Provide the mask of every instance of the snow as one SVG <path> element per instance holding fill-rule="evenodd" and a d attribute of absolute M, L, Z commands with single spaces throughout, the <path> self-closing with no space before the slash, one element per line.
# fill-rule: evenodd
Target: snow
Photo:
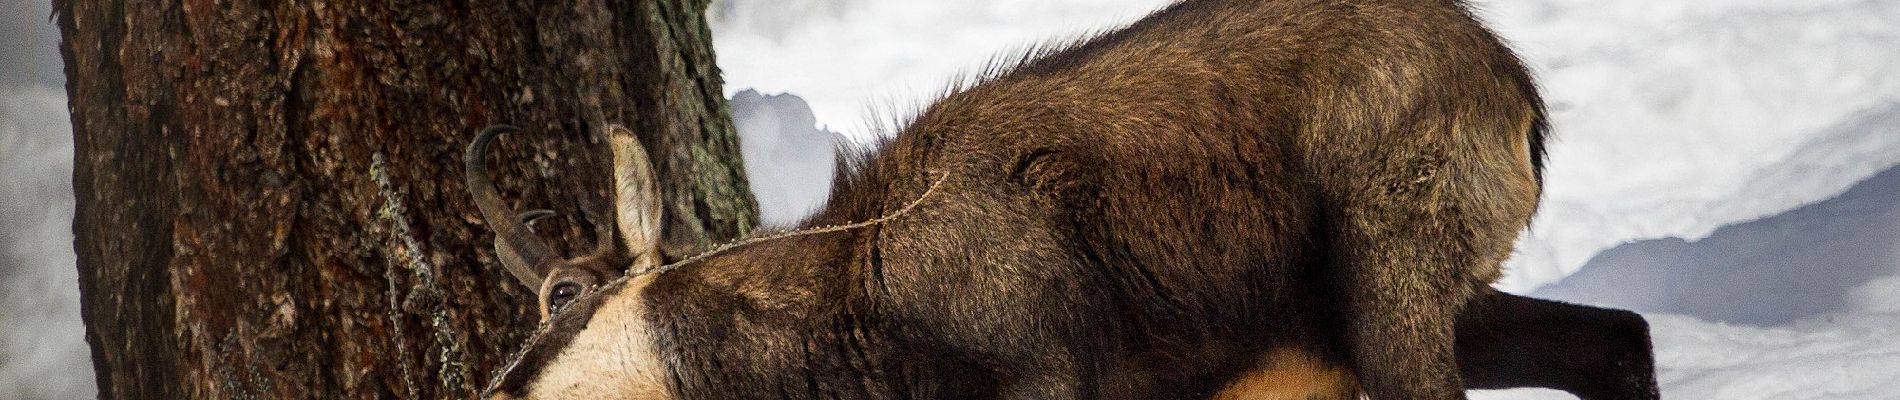
<path fill-rule="evenodd" d="M 1758 399 L 1892 399 L 1900 395 L 1894 386 L 1900 383 L 1900 339 L 1900 314 L 1890 312 L 1848 315 L 1805 321 L 1787 326 L 1767 328 L 1718 324 L 1678 315 L 1650 315 L 1658 351 L 1659 376 L 1666 397 L 1749 400 Z"/>
<path fill-rule="evenodd" d="M 1900 332 L 1900 314 L 1892 311 L 1823 317 L 1779 327 L 1740 326 L 1709 322 L 1688 316 L 1665 314 L 1646 314 L 1652 329 L 1664 399 L 1780 400 L 1845 400 L 1849 399 L 1886 400 L 1900 398 L 1900 355 Z M 1577 397 L 1554 390 L 1522 390 L 1472 391 L 1473 400 L 1573 399 Z"/>
<path fill-rule="evenodd" d="M 1711 321 L 1774 327 L 1827 313 L 1861 310 L 1891 311 L 1891 305 L 1881 306 L 1881 301 L 1900 300 L 1900 292 L 1888 298 L 1867 298 L 1870 292 L 1858 288 L 1900 275 L 1900 166 L 1859 183 L 1841 196 L 1763 219 L 1723 227 L 1697 241 L 1668 238 L 1629 243 L 1598 254 L 1579 272 L 1532 293 L 1538 296 L 1651 312 L 1681 314 Z"/>
<path fill-rule="evenodd" d="M 1577 273 L 1535 291 L 1532 296 L 1640 311 L 1651 321 L 1661 384 L 1667 398 L 1753 399 L 1900 399 L 1900 332 L 1900 167 L 1894 167 L 1858 183 L 1840 196 L 1769 217 L 1723 227 L 1697 242 L 1668 237 L 1629 243 L 1600 253 Z M 1526 392 L 1507 391 L 1497 399 L 1531 396 Z M 1561 393 L 1535 398 L 1568 398 Z"/>

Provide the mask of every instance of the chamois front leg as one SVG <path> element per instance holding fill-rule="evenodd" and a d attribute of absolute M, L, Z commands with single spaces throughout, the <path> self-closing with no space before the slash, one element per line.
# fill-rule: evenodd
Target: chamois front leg
<path fill-rule="evenodd" d="M 1541 387 L 1566 391 L 1586 400 L 1652 400 L 1660 397 L 1655 379 L 1653 355 L 1646 321 L 1641 316 L 1628 311 L 1598 308 L 1537 299 L 1492 291 L 1475 301 L 1457 318 L 1457 350 L 1463 379 L 1470 389 Z"/>
<path fill-rule="evenodd" d="M 1340 259 L 1346 269 L 1345 306 L 1346 339 L 1351 361 L 1365 393 L 1375 399 L 1464 399 L 1454 344 L 1456 313 L 1467 297 L 1458 287 L 1458 279 L 1450 278 L 1455 272 L 1442 254 L 1434 254 L 1418 246 L 1385 244 L 1383 249 L 1368 237 L 1341 241 L 1347 243 L 1359 242 L 1353 256 Z M 1413 239 L 1399 240 L 1409 245 Z"/>
<path fill-rule="evenodd" d="M 1313 161 L 1331 225 L 1330 232 L 1331 266 L 1337 280 L 1347 352 L 1365 392 L 1374 399 L 1463 399 L 1464 390 L 1455 343 L 1457 317 L 1464 307 L 1489 287 L 1535 208 L 1539 190 L 1527 156 L 1510 156 L 1523 148 L 1523 134 L 1471 135 L 1485 127 L 1447 127 L 1424 123 L 1425 132 L 1412 135 L 1391 133 L 1356 139 L 1386 145 L 1366 147 L 1338 141 L 1354 137 L 1345 134 L 1322 138 L 1319 156 Z M 1464 138 L 1443 133 L 1453 131 L 1468 133 Z M 1459 120 L 1445 116 L 1439 124 Z"/>

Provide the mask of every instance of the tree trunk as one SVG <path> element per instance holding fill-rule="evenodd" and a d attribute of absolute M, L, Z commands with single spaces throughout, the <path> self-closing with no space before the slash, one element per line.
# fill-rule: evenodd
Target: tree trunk
<path fill-rule="evenodd" d="M 504 138 L 490 161 L 500 189 L 522 209 L 551 208 L 577 218 L 577 197 L 606 203 L 610 157 L 599 134 L 608 123 L 631 126 L 652 153 L 668 210 L 664 250 L 677 258 L 744 234 L 756 221 L 704 23 L 705 0 L 397 2 L 139 1 L 57 0 L 75 139 L 76 238 L 84 311 L 102 398 L 466 398 L 535 326 L 534 297 L 499 267 L 487 231 L 461 182 L 460 153 L 478 128 L 508 122 L 533 133 Z M 542 227 L 572 251 L 587 249 L 593 241 L 583 223 Z"/>

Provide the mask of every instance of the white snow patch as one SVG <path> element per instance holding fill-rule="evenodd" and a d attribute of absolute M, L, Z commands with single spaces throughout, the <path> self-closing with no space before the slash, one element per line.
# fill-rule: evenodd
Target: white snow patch
<path fill-rule="evenodd" d="M 1754 221 L 1722 227 L 1701 241 L 1687 242 L 1672 238 L 1633 242 L 1602 252 L 1579 272 L 1538 290 L 1533 296 L 1641 311 L 1650 319 L 1664 397 L 1706 399 L 1894 399 L 1900 379 L 1900 166 L 1858 183 L 1838 197 Z"/>
<path fill-rule="evenodd" d="M 1655 313 L 1680 314 L 1712 321 L 1772 327 L 1819 315 L 1857 310 L 1890 311 L 1894 298 L 1878 292 L 1891 277 L 1900 275 L 1900 166 L 1879 173 L 1834 198 L 1758 220 L 1722 227 L 1707 237 L 1692 242 L 1674 238 L 1647 240 L 1625 244 L 1600 253 L 1578 272 L 1534 292 L 1535 296 Z"/>
<path fill-rule="evenodd" d="M 1510 389 L 1508 390 L 1473 390 L 1467 392 L 1470 400 L 1575 400 L 1579 398 L 1566 392 L 1549 389 Z"/>
<path fill-rule="evenodd" d="M 1713 323 L 1682 315 L 1648 314 L 1654 336 L 1660 380 L 1666 398 L 1688 398 L 1744 400 L 1761 399 L 1892 399 L 1900 395 L 1894 387 L 1900 384 L 1900 339 L 1900 313 L 1854 312 L 1819 317 L 1780 327 L 1767 328 Z"/>

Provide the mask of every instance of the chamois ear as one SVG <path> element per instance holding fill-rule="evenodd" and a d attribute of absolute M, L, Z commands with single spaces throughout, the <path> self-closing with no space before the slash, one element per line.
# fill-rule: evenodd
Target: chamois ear
<path fill-rule="evenodd" d="M 650 157 L 634 133 L 618 124 L 608 127 L 608 137 L 613 155 L 614 199 L 617 223 L 627 254 L 634 260 L 630 268 L 634 271 L 641 271 L 664 263 L 660 248 L 661 230 L 664 218 L 661 198 L 657 188 L 656 176 Z"/>

